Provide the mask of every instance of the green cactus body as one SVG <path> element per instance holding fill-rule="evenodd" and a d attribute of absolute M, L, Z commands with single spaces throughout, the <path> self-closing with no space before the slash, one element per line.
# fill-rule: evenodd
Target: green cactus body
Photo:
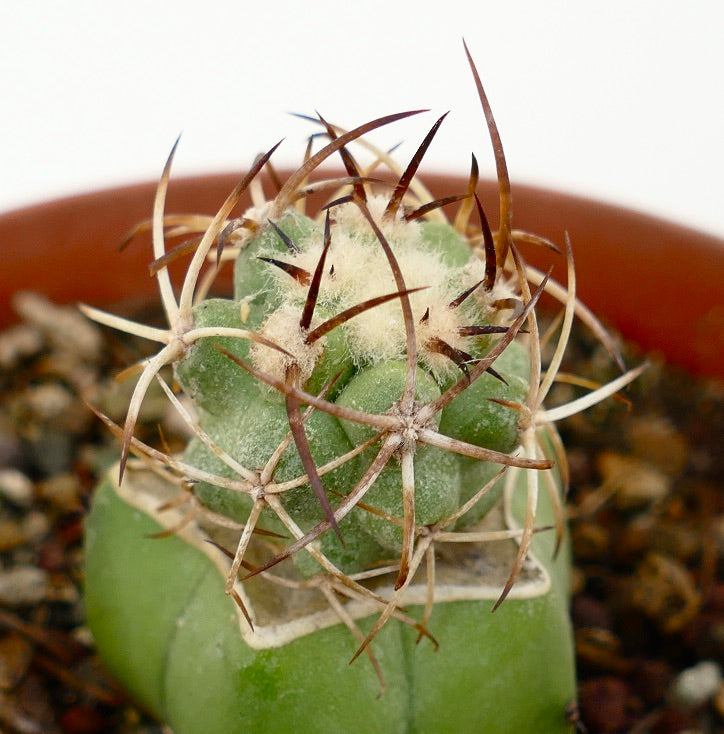
<path fill-rule="evenodd" d="M 500 732 L 567 732 L 563 711 L 574 695 L 573 654 L 567 614 L 567 555 L 564 549 L 552 564 L 552 537 L 541 533 L 535 541 L 535 561 L 512 595 L 493 615 L 491 610 L 508 567 L 501 567 L 491 586 L 481 582 L 484 564 L 503 561 L 498 551 L 477 560 L 478 572 L 466 575 L 443 563 L 438 570 L 440 598 L 429 621 L 441 648 L 417 642 L 418 632 L 400 624 L 386 624 L 373 643 L 386 682 L 383 694 L 372 666 L 360 660 L 348 665 L 358 643 L 326 606 L 297 593 L 289 600 L 307 611 L 293 620 L 286 616 L 275 628 L 270 595 L 260 582 L 242 589 L 252 608 L 257 609 L 253 634 L 234 603 L 224 593 L 225 569 L 213 547 L 197 531 L 159 540 L 148 536 L 177 522 L 179 515 L 157 512 L 158 498 L 170 490 L 142 471 L 129 473 L 120 489 L 115 476 L 109 476 L 98 491 L 88 523 L 87 603 L 89 622 L 108 666 L 139 702 L 181 734 L 269 731 L 315 734 L 322 729 L 370 734 L 478 733 L 483 721 L 493 721 Z M 362 631 L 367 632 L 375 620 L 375 606 L 352 605 Z M 410 589 L 410 615 L 421 611 L 427 589 L 423 582 Z M 168 579 L 183 569 L 184 583 L 169 588 Z M 543 502 L 541 522 L 552 521 L 553 511 Z M 509 540 L 508 559 L 515 553 L 514 542 Z M 468 598 L 461 598 L 461 584 L 466 583 Z M 464 566 L 474 568 L 470 555 L 466 554 Z M 119 543 L 123 553 L 107 542 Z"/>
<path fill-rule="evenodd" d="M 547 411 L 542 403 L 557 373 L 576 307 L 571 253 L 560 333 L 550 364 L 542 371 L 535 306 L 549 279 L 526 268 L 517 252 L 510 217 L 510 191 L 499 141 L 495 144 L 500 196 L 500 226 L 493 234 L 475 194 L 476 166 L 452 224 L 431 199 L 414 174 L 442 118 L 392 188 L 372 183 L 346 149 L 358 136 L 410 114 L 402 112 L 346 132 L 324 124 L 330 141 L 291 175 L 271 201 L 252 189 L 252 207 L 234 221 L 229 214 L 272 154 L 263 155 L 202 232 L 182 286 L 175 290 L 164 266 L 156 274 L 170 328 L 153 330 L 86 307 L 85 312 L 101 322 L 159 341 L 163 347 L 145 365 L 129 406 L 119 467 L 101 483 L 86 525 L 86 604 L 90 628 L 109 667 L 140 702 L 182 734 L 260 731 L 428 732 L 565 732 L 565 707 L 576 698 L 571 635 L 567 614 L 568 558 L 562 507 L 562 453 L 551 421 L 578 409 L 578 402 Z M 167 456 L 132 438 L 141 402 L 150 382 L 165 364 L 172 364 L 186 403 L 161 384 L 194 435 L 181 456 Z M 308 179 L 324 158 L 341 151 L 348 171 L 319 217 L 307 217 L 295 208 L 311 190 L 330 187 Z M 229 299 L 204 297 L 201 274 L 216 244 L 221 259 L 234 258 L 234 293 Z M 155 258 L 165 257 L 163 206 L 169 165 L 157 192 L 153 238 Z M 637 375 L 634 370 L 586 397 L 586 405 L 610 395 Z M 492 139 L 499 140 L 487 99 L 478 86 Z M 199 219 L 191 219 L 187 232 L 196 233 Z M 481 227 L 470 224 L 476 206 Z M 147 466 L 126 459 L 133 453 Z"/>
<path fill-rule="evenodd" d="M 325 398 L 342 407 L 373 414 L 393 413 L 403 394 L 407 377 L 405 328 L 397 297 L 348 319 L 308 346 L 303 339 L 320 324 L 368 299 L 395 293 L 396 285 L 383 249 L 353 203 L 346 203 L 336 210 L 315 309 L 327 317 L 317 317 L 304 332 L 299 325 L 311 277 L 300 282 L 270 259 L 312 274 L 319 262 L 324 244 L 323 229 L 310 219 L 289 212 L 275 226 L 265 225 L 242 249 L 235 263 L 235 300 L 211 300 L 200 303 L 193 312 L 198 327 L 257 328 L 260 334 L 302 359 L 300 384 L 314 395 L 333 382 Z M 389 221 L 377 214 L 409 289 L 419 288 L 410 306 L 420 331 L 414 400 L 425 405 L 464 375 L 451 359 L 429 347 L 441 342 L 468 353 L 482 354 L 484 345 L 480 337 L 460 337 L 459 328 L 469 323 L 488 324 L 490 295 L 472 293 L 459 307 L 450 307 L 458 295 L 482 279 L 484 266 L 452 226 L 444 223 Z M 255 379 L 218 350 L 220 346 L 283 381 L 291 359 L 263 343 L 210 337 L 197 341 L 175 367 L 178 378 L 199 409 L 201 427 L 214 443 L 243 465 L 261 470 L 289 430 L 283 395 Z M 491 398 L 522 402 L 528 389 L 529 365 L 524 347 L 514 341 L 495 362 L 499 377 L 485 374 L 430 420 L 445 436 L 506 453 L 518 444 L 518 415 L 512 408 L 493 402 Z M 461 503 L 463 467 L 469 476 L 489 474 L 488 468 L 469 469 L 470 459 L 434 446 L 417 446 L 414 457 L 416 521 L 430 526 L 453 513 Z M 331 561 L 348 573 L 360 572 L 400 551 L 403 528 L 372 512 L 356 508 L 349 514 L 343 543 L 323 535 Z M 314 411 L 303 427 L 315 463 L 321 467 L 375 437 L 375 427 Z M 403 512 L 399 461 L 390 460 L 368 493 L 365 502 L 383 514 L 402 520 Z M 245 523 L 252 503 L 248 495 L 203 483 L 195 492 L 207 508 Z M 377 450 L 373 447 L 323 477 L 330 504 L 353 488 Z M 325 518 L 308 484 L 282 496 L 286 509 L 305 532 Z M 187 450 L 187 460 L 198 467 L 230 477 L 234 474 L 207 445 L 196 439 Z M 294 444 L 289 445 L 274 473 L 275 482 L 283 482 L 305 473 Z M 379 559 L 362 553 L 354 565 L 345 544 L 379 549 Z M 483 485 L 475 477 L 467 481 L 466 500 Z M 265 529 L 283 530 L 273 517 L 266 517 Z M 371 207 L 382 211 L 386 198 L 373 199 Z M 302 562 L 302 567 L 317 573 L 319 565 Z"/>

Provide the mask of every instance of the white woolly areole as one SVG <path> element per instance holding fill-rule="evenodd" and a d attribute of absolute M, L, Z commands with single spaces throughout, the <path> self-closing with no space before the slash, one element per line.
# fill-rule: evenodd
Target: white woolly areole
<path fill-rule="evenodd" d="M 458 369 L 448 357 L 426 348 L 426 344 L 437 337 L 455 349 L 468 350 L 473 341 L 459 335 L 458 329 L 462 326 L 480 322 L 481 312 L 487 310 L 474 296 L 455 309 L 449 305 L 463 292 L 485 277 L 484 264 L 474 256 L 464 267 L 453 267 L 444 263 L 442 256 L 421 243 L 420 225 L 417 221 L 407 222 L 399 216 L 384 219 L 383 215 L 387 197 L 372 197 L 367 202 L 368 208 L 394 253 L 407 289 L 424 288 L 409 295 L 417 338 L 419 360 L 439 378 Z M 368 222 L 355 204 L 350 203 L 334 208 L 331 229 L 331 243 L 326 259 L 315 312 L 334 315 L 367 300 L 399 291 L 386 253 Z M 395 298 L 356 316 L 337 328 L 343 331 L 351 359 L 358 365 L 404 358 L 406 353 L 405 326 L 400 298 Z M 283 309 L 286 316 L 273 317 L 261 328 L 263 334 L 296 355 L 298 350 L 288 341 L 294 337 L 301 346 L 302 336 L 290 337 L 293 331 L 299 332 L 298 321 L 308 288 L 275 267 L 271 272 L 287 306 Z M 305 241 L 297 242 L 301 252 L 285 256 L 285 260 L 313 274 L 323 250 L 322 235 Z M 267 371 L 257 359 L 263 357 L 266 365 L 284 355 L 271 356 L 268 348 L 255 345 L 252 353 L 256 366 Z M 307 346 L 307 357 L 313 356 Z"/>
<path fill-rule="evenodd" d="M 263 344 L 253 343 L 250 349 L 250 356 L 253 363 L 258 369 L 280 380 L 286 380 L 287 368 L 294 364 L 299 368 L 302 385 L 310 377 L 317 360 L 322 353 L 325 339 L 322 338 L 310 345 L 305 342 L 306 333 L 299 326 L 301 311 L 292 305 L 284 305 L 270 315 L 261 330 L 264 336 L 292 355 L 290 357 L 279 351 Z"/>

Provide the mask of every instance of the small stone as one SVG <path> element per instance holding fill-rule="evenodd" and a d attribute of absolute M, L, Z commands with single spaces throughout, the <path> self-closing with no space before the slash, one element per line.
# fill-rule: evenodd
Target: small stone
<path fill-rule="evenodd" d="M 12 632 L 0 637 L 0 690 L 11 690 L 22 679 L 30 664 L 33 654 L 33 645 L 24 637 L 17 633 Z"/>
<path fill-rule="evenodd" d="M 679 561 L 661 553 L 650 551 L 638 565 L 632 583 L 631 601 L 635 607 L 655 622 L 663 632 L 672 633 L 682 629 L 695 617 L 699 610 L 700 600 L 695 584 L 687 568 Z"/>
<path fill-rule="evenodd" d="M 13 368 L 23 360 L 38 354 L 43 349 L 43 338 L 38 330 L 26 324 L 20 324 L 0 332 L 0 368 L 9 370 Z"/>
<path fill-rule="evenodd" d="M 671 666 L 665 660 L 644 660 L 637 667 L 632 677 L 636 693 L 650 706 L 659 705 L 664 701 L 671 684 L 674 673 Z"/>
<path fill-rule="evenodd" d="M 64 417 L 72 407 L 77 398 L 61 385 L 53 382 L 34 386 L 24 392 L 24 402 L 36 418 L 43 420 L 52 420 Z"/>
<path fill-rule="evenodd" d="M 60 574 L 51 574 L 45 597 L 47 601 L 58 602 L 71 605 L 77 603 L 80 598 L 80 593 L 77 586 L 64 576 Z"/>
<path fill-rule="evenodd" d="M 15 520 L 0 519 L 0 552 L 6 552 L 21 545 L 25 542 L 25 537 L 19 524 Z"/>
<path fill-rule="evenodd" d="M 713 698 L 713 702 L 714 708 L 720 718 L 724 719 L 724 682 L 721 682 Z"/>
<path fill-rule="evenodd" d="M 80 497 L 81 489 L 79 480 L 76 475 L 68 473 L 64 473 L 52 477 L 44 481 L 40 482 L 38 486 L 40 497 L 59 509 L 65 511 L 72 511 L 81 509 Z"/>
<path fill-rule="evenodd" d="M 599 558 L 608 552 L 610 541 L 610 535 L 606 528 L 594 522 L 590 522 L 583 521 L 574 524 L 571 533 L 574 550 L 577 559 L 585 561 Z"/>
<path fill-rule="evenodd" d="M 706 703 L 714 697 L 722 684 L 722 671 L 720 665 L 713 661 L 703 661 L 681 672 L 674 681 L 672 689 L 675 699 L 681 704 L 689 708 L 696 708 Z"/>
<path fill-rule="evenodd" d="M 609 608 L 603 603 L 599 601 L 590 595 L 583 594 L 573 599 L 571 614 L 575 628 L 596 628 L 610 630 L 614 629 Z"/>
<path fill-rule="evenodd" d="M 582 720 L 589 729 L 604 734 L 610 734 L 624 730 L 629 719 L 627 704 L 630 692 L 626 683 L 615 677 L 606 676 L 586 681 L 580 685 L 579 702 Z"/>
<path fill-rule="evenodd" d="M 12 607 L 36 604 L 44 599 L 47 591 L 49 574 L 41 569 L 29 566 L 13 568 L 0 572 L 0 603 Z"/>
<path fill-rule="evenodd" d="M 614 493 L 616 507 L 620 510 L 627 511 L 640 510 L 667 497 L 671 490 L 672 482 L 670 477 L 654 466 L 642 460 L 612 452 L 602 452 L 598 457 L 598 465 L 606 487 Z"/>
<path fill-rule="evenodd" d="M 25 321 L 41 330 L 48 342 L 56 349 L 73 353 L 83 360 L 94 363 L 99 360 L 102 350 L 103 339 L 99 328 L 87 319 L 76 308 L 56 305 L 41 295 L 29 292 L 17 292 L 13 298 L 14 309 Z"/>
<path fill-rule="evenodd" d="M 23 519 L 21 523 L 22 532 L 27 543 L 36 543 L 43 539 L 48 533 L 50 529 L 50 521 L 47 515 L 40 511 L 35 511 L 27 514 Z"/>
<path fill-rule="evenodd" d="M 678 476 L 684 469 L 689 459 L 689 447 L 685 438 L 667 418 L 654 416 L 646 416 L 631 419 L 628 428 L 628 440 L 634 455 L 647 462 L 658 467 L 668 475 L 674 477 Z"/>
<path fill-rule="evenodd" d="M 24 474 L 17 469 L 9 468 L 0 469 L 0 495 L 19 507 L 24 508 L 28 508 L 32 504 L 34 492 L 34 487 L 32 481 Z"/>

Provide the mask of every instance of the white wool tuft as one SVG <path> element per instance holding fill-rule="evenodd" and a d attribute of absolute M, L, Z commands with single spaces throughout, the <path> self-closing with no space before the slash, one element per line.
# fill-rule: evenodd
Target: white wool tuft
<path fill-rule="evenodd" d="M 484 265 L 474 256 L 464 268 L 447 266 L 441 256 L 420 245 L 420 223 L 407 222 L 400 216 L 383 218 L 387 197 L 371 197 L 367 205 L 394 253 L 407 289 L 425 288 L 409 296 L 415 325 L 419 359 L 439 378 L 458 368 L 448 357 L 425 348 L 425 342 L 438 337 L 455 349 L 465 350 L 469 339 L 459 336 L 458 327 L 476 322 L 476 297 L 471 297 L 456 309 L 448 306 L 463 292 L 484 277 Z M 327 255 L 315 313 L 336 314 L 372 298 L 399 291 L 386 252 L 356 204 L 349 203 L 334 208 L 331 229 L 331 244 Z M 352 359 L 357 365 L 392 359 L 403 359 L 406 353 L 406 338 L 401 299 L 395 298 L 352 318 L 341 326 Z M 286 305 L 280 310 L 284 313 L 269 319 L 262 329 L 263 334 L 296 355 L 303 356 L 311 373 L 313 355 L 299 332 L 299 315 L 308 290 L 280 269 L 274 267 L 271 271 Z M 298 243 L 301 252 L 285 256 L 285 260 L 313 274 L 323 250 L 323 239 L 320 233 Z M 286 368 L 284 356 L 256 344 L 253 349 L 255 363 L 260 369 L 277 375 Z"/>
<path fill-rule="evenodd" d="M 271 314 L 261 329 L 261 333 L 268 339 L 294 356 L 289 357 L 277 350 L 265 345 L 254 342 L 249 350 L 252 362 L 257 369 L 281 380 L 285 380 L 287 368 L 294 364 L 298 365 L 301 375 L 301 383 L 305 383 L 311 375 L 317 360 L 322 353 L 325 339 L 320 339 L 310 346 L 304 342 L 306 334 L 299 326 L 301 311 L 292 305 L 285 305 Z"/>

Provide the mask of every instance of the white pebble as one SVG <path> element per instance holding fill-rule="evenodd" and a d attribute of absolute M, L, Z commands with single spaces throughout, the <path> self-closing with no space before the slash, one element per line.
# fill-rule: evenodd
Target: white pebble
<path fill-rule="evenodd" d="M 0 495 L 14 504 L 20 507 L 27 508 L 32 504 L 34 491 L 33 484 L 29 478 L 17 469 L 9 468 L 4 468 L 0 470 Z"/>
<path fill-rule="evenodd" d="M 23 319 L 43 332 L 50 343 L 61 350 L 71 351 L 81 359 L 91 362 L 97 361 L 101 353 L 103 341 L 100 330 L 74 307 L 60 306 L 54 304 L 46 298 L 38 294 L 30 292 L 17 292 L 13 298 L 13 308 Z"/>
<path fill-rule="evenodd" d="M 45 598 L 48 586 L 48 573 L 41 569 L 30 566 L 13 568 L 0 572 L 0 603 L 13 607 L 37 604 Z"/>
<path fill-rule="evenodd" d="M 0 332 L 0 368 L 10 369 L 16 366 L 21 360 L 39 353 L 43 347 L 43 339 L 38 330 L 26 324 L 19 324 Z"/>
<path fill-rule="evenodd" d="M 678 702 L 689 708 L 695 708 L 705 703 L 715 695 L 722 681 L 722 669 L 715 661 L 702 661 L 696 665 L 683 671 L 678 675 L 673 684 L 673 693 Z"/>

